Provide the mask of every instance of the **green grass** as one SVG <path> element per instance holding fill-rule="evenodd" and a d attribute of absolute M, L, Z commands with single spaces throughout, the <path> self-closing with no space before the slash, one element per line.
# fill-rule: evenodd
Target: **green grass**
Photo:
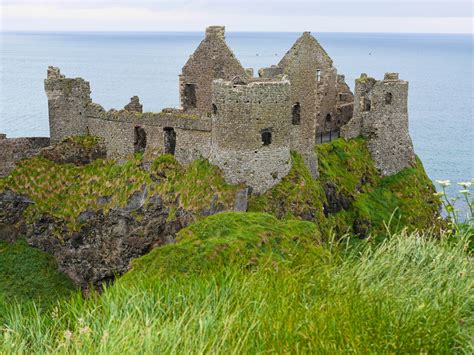
<path fill-rule="evenodd" d="M 26 303 L 31 301 L 35 301 L 37 305 L 44 306 L 53 303 L 57 300 L 69 296 L 74 289 L 71 281 L 64 275 L 57 271 L 57 265 L 53 257 L 41 251 L 31 247 L 23 240 L 19 240 L 14 243 L 0 242 L 0 321 L 3 313 L 2 310 L 5 306 L 6 302 L 10 303 L 14 301 L 21 303 Z"/>
<path fill-rule="evenodd" d="M 228 213 L 210 217 L 182 231 L 178 243 L 158 249 L 136 261 L 132 270 L 101 295 L 93 295 L 87 299 L 78 296 L 58 304 L 52 312 L 42 312 L 32 307 L 9 306 L 5 309 L 3 325 L 0 329 L 0 352 L 119 353 L 138 352 L 149 353 L 270 353 L 472 353 L 473 264 L 465 249 L 464 236 L 454 243 L 415 234 L 397 234 L 378 245 L 370 243 L 359 244 L 358 249 L 345 249 L 349 243 L 320 242 L 310 222 L 280 221 L 266 214 Z M 222 248 L 223 243 L 242 252 L 231 257 Z M 249 265 L 248 261 L 254 259 L 258 261 Z"/>
<path fill-rule="evenodd" d="M 292 167 L 287 176 L 284 177 L 281 182 L 264 194 L 258 196 L 254 195 L 250 197 L 248 210 L 255 212 L 264 212 L 271 213 L 279 217 L 288 219 L 308 217 L 315 221 L 324 222 L 323 205 L 325 198 L 324 192 L 319 182 L 313 179 L 309 170 L 306 166 L 301 155 L 293 152 L 291 156 L 292 160 Z"/>
<path fill-rule="evenodd" d="M 435 190 L 433 184 L 426 174 L 421 161 L 417 158 L 415 166 L 406 168 L 395 175 L 387 177 L 380 177 L 371 158 L 364 138 L 357 138 L 348 141 L 337 139 L 329 143 L 317 145 L 316 150 L 319 162 L 320 179 L 313 180 L 301 156 L 292 152 L 292 168 L 287 176 L 277 185 L 261 196 L 252 196 L 249 203 L 249 210 L 256 212 L 268 212 L 280 218 L 310 220 L 318 224 L 320 232 L 327 235 L 329 230 L 334 230 L 340 237 L 346 233 L 352 233 L 355 220 L 367 224 L 370 233 L 377 235 L 386 234 L 386 225 L 390 222 L 394 232 L 407 227 L 411 230 L 431 228 L 439 224 L 437 219 L 440 206 L 439 198 L 434 196 Z M 338 192 L 352 202 L 350 208 L 325 216 L 323 212 L 323 204 L 327 202 L 323 188 L 326 184 L 334 184 Z"/>
<path fill-rule="evenodd" d="M 147 185 L 149 195 L 158 194 L 175 209 L 182 207 L 192 212 L 198 217 L 201 210 L 210 206 L 213 200 L 227 208 L 232 208 L 236 191 L 242 187 L 226 184 L 218 169 L 204 160 L 198 160 L 185 167 L 177 163 L 172 156 L 162 155 L 152 162 L 152 167 L 149 171 L 143 167 L 143 157 L 138 154 L 121 164 L 111 160 L 98 159 L 84 166 L 77 166 L 70 164 L 59 164 L 40 157 L 34 157 L 20 162 L 17 167 L 8 177 L 0 178 L 0 192 L 7 188 L 27 196 L 35 202 L 26 212 L 27 220 L 32 221 L 44 213 L 66 221 L 68 227 L 71 231 L 78 230 L 81 226 L 76 219 L 83 211 L 103 209 L 107 212 L 112 208 L 125 206 L 129 197 Z M 99 205 L 99 196 L 110 197 L 110 201 L 103 205 Z"/>

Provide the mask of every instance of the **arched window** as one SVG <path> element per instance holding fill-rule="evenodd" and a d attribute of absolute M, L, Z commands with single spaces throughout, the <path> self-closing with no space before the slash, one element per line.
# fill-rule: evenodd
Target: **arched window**
<path fill-rule="evenodd" d="M 264 145 L 270 145 L 272 141 L 272 135 L 270 131 L 268 130 L 266 130 L 261 133 L 262 143 Z"/>
<path fill-rule="evenodd" d="M 385 104 L 390 105 L 392 103 L 392 99 L 393 97 L 392 93 L 388 92 L 390 93 L 386 93 L 385 96 Z"/>
<path fill-rule="evenodd" d="M 331 114 L 327 114 L 325 120 L 327 121 L 325 122 L 330 122 L 332 117 L 331 118 Z"/>
<path fill-rule="evenodd" d="M 298 102 L 292 106 L 292 124 L 295 125 L 299 125 L 301 120 L 301 107 L 299 102 Z"/>

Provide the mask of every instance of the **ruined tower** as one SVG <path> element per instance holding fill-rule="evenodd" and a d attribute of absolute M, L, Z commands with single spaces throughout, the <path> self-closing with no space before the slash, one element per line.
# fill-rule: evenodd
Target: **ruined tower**
<path fill-rule="evenodd" d="M 59 68 L 49 67 L 45 81 L 45 90 L 47 95 L 48 101 L 50 132 L 51 142 L 57 142 L 63 140 L 65 137 L 75 135 L 83 135 L 87 133 L 87 127 L 86 110 L 88 105 L 92 103 L 90 95 L 90 87 L 88 82 L 81 78 L 67 78 L 61 74 Z"/>
<path fill-rule="evenodd" d="M 205 37 L 196 50 L 190 57 L 182 69 L 182 73 L 179 78 L 180 82 L 180 99 L 182 108 L 186 111 L 196 111 L 203 114 L 211 114 L 212 110 L 212 80 L 217 79 L 232 80 L 235 76 L 239 76 L 243 78 L 247 77 L 247 73 L 225 42 L 225 27 L 221 26 L 211 26 L 206 29 Z"/>
<path fill-rule="evenodd" d="M 377 168 L 383 176 L 395 174 L 405 168 L 413 165 L 415 161 L 415 156 L 408 128 L 408 109 L 407 105 L 408 91 L 408 82 L 399 79 L 398 73 L 386 73 L 383 80 L 378 81 L 363 74 L 356 80 L 355 89 L 354 116 L 341 130 L 342 136 L 346 139 L 354 138 L 360 135 L 367 137 L 369 150 Z"/>
<path fill-rule="evenodd" d="M 225 174 L 226 180 L 232 183 L 243 183 L 253 187 L 255 192 L 263 192 L 281 180 L 288 172 L 290 168 L 290 147 L 289 136 L 291 128 L 290 93 L 290 84 L 288 80 L 251 82 L 249 83 L 237 78 L 232 81 L 217 80 L 213 82 L 212 150 L 210 161 L 221 168 Z"/>

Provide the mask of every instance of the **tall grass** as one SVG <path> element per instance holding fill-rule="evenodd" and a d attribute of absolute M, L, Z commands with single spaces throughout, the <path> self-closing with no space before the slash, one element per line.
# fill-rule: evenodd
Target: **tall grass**
<path fill-rule="evenodd" d="M 471 338 L 473 329 L 473 264 L 462 238 L 456 244 L 415 234 L 407 236 L 403 232 L 374 247 L 369 244 L 359 250 L 346 251 L 340 246 L 327 246 L 329 257 L 316 259 L 311 250 L 294 255 L 291 259 L 278 263 L 272 262 L 251 269 L 235 265 L 203 272 L 154 275 L 147 273 L 135 273 L 134 277 L 120 280 L 101 295 L 93 295 L 87 300 L 79 295 L 61 303 L 47 312 L 41 312 L 34 306 L 5 305 L 0 334 L 0 352 L 121 353 L 125 352 L 196 353 L 212 352 L 227 353 L 309 352 L 320 353 L 354 352 L 359 353 L 431 353 L 472 352 Z"/>

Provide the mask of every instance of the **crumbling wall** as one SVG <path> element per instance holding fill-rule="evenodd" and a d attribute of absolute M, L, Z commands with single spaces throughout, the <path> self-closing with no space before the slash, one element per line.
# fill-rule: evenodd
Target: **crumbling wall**
<path fill-rule="evenodd" d="M 317 158 L 314 152 L 315 139 L 321 115 L 320 110 L 329 111 L 331 105 L 321 101 L 328 98 L 327 94 L 328 88 L 334 80 L 335 86 L 335 70 L 332 66 L 332 60 L 316 40 L 309 32 L 305 32 L 295 43 L 278 64 L 291 83 L 291 106 L 299 104 L 300 108 L 300 123 L 292 126 L 291 140 L 293 149 L 303 154 L 304 158 L 314 177 L 318 177 L 317 162 Z"/>
<path fill-rule="evenodd" d="M 107 157 L 114 159 L 122 159 L 142 150 L 146 157 L 152 158 L 164 153 L 171 153 L 166 148 L 166 130 L 172 130 L 175 135 L 175 146 L 172 153 L 179 162 L 186 164 L 200 157 L 208 157 L 210 153 L 211 125 L 211 119 L 185 113 L 179 110 L 165 109 L 164 112 L 156 113 L 147 112 L 145 113 L 112 110 L 105 112 L 96 111 L 96 116 L 88 116 L 88 130 L 91 135 L 102 137 L 107 150 Z M 141 147 L 138 141 L 145 135 L 145 146 Z M 140 134 L 136 133 L 140 130 Z"/>
<path fill-rule="evenodd" d="M 220 80 L 215 80 L 213 86 L 213 101 L 216 105 L 212 128 L 212 149 L 210 161 L 222 169 L 227 181 L 234 183 L 245 183 L 259 193 L 267 190 L 279 182 L 288 172 L 291 166 L 290 155 L 290 143 L 288 138 L 291 130 L 290 85 L 287 80 L 268 82 L 253 82 L 245 84 Z"/>
<path fill-rule="evenodd" d="M 246 71 L 226 44 L 225 39 L 225 27 L 221 26 L 212 26 L 207 28 L 205 37 L 196 50 L 191 56 L 183 68 L 180 77 L 180 95 L 181 105 L 185 111 L 191 111 L 195 110 L 203 114 L 210 114 L 212 111 L 212 81 L 219 78 L 227 80 L 230 80 L 237 76 L 244 78 L 248 76 Z"/>
<path fill-rule="evenodd" d="M 51 142 L 58 142 L 69 136 L 76 135 L 83 135 L 87 133 L 86 126 L 87 107 L 92 101 L 90 97 L 90 87 L 88 82 L 81 78 L 67 78 L 61 74 L 59 69 L 54 67 L 49 67 L 45 81 L 45 90 L 47 95 L 48 101 L 50 132 Z"/>
<path fill-rule="evenodd" d="M 351 119 L 353 115 L 354 103 L 354 95 L 345 81 L 345 75 L 337 75 L 337 84 L 336 89 L 337 93 L 336 108 L 336 112 L 335 129 L 338 129 L 347 123 Z"/>
<path fill-rule="evenodd" d="M 14 169 L 16 164 L 20 159 L 27 158 L 37 154 L 41 149 L 50 145 L 50 139 L 45 137 L 19 138 L 7 138 L 5 134 L 0 134 L 0 176 L 7 176 Z"/>
<path fill-rule="evenodd" d="M 346 140 L 361 135 L 367 137 L 369 150 L 377 168 L 382 176 L 396 174 L 404 168 L 411 166 L 415 163 L 415 156 L 411 139 L 409 134 L 407 101 L 408 97 L 408 81 L 399 80 L 398 73 L 386 73 L 384 80 L 378 81 L 363 74 L 356 80 L 354 104 L 354 116 L 341 130 L 341 134 Z"/>
<path fill-rule="evenodd" d="M 141 113 L 143 112 L 143 106 L 144 105 L 140 104 L 139 97 L 137 96 L 132 96 L 129 103 L 123 108 L 126 110 L 130 112 L 134 112 Z"/>

